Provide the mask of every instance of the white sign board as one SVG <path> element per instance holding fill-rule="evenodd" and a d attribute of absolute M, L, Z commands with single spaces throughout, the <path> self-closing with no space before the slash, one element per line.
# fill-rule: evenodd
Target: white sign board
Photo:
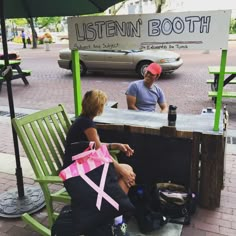
<path fill-rule="evenodd" d="M 228 48 L 228 39 L 231 11 L 229 10 L 222 10 L 220 11 L 183 12 L 173 13 L 150 14 L 134 15 L 104 16 L 76 17 L 71 17 L 68 19 L 69 39 L 69 43 L 70 49 L 87 50 L 115 50 L 138 49 L 164 49 L 169 50 L 188 49 L 215 50 Z"/>

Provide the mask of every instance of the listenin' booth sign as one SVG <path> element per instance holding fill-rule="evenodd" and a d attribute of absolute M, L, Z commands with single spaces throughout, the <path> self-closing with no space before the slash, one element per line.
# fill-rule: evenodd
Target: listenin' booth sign
<path fill-rule="evenodd" d="M 70 49 L 87 50 L 123 50 L 132 49 L 136 50 L 161 49 L 169 50 L 188 49 L 200 49 L 215 50 L 228 48 L 228 39 L 231 11 L 229 10 L 221 10 L 217 11 L 185 12 L 153 14 L 131 15 L 103 16 L 68 17 L 69 41 Z"/>

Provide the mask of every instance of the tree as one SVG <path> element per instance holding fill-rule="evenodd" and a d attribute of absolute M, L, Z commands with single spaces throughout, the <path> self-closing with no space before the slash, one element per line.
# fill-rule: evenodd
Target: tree
<path fill-rule="evenodd" d="M 156 13 L 161 13 L 162 9 L 162 6 L 165 5 L 166 1 L 167 0 L 155 0 L 156 9 Z"/>
<path fill-rule="evenodd" d="M 32 48 L 37 48 L 38 36 L 36 31 L 35 26 L 36 25 L 41 29 L 50 25 L 51 23 L 52 25 L 54 24 L 56 29 L 58 28 L 56 27 L 61 21 L 62 17 L 39 17 L 37 18 L 23 18 L 15 19 L 11 20 L 11 23 L 19 27 L 25 28 L 27 24 L 28 25 L 29 25 L 31 29 L 32 37 Z M 14 31 L 14 35 L 16 30 L 16 29 L 11 29 Z"/>
<path fill-rule="evenodd" d="M 13 32 L 14 36 L 17 36 L 18 35 L 19 27 L 23 29 L 27 23 L 26 19 L 24 18 L 21 18 L 17 19 L 13 19 L 9 20 L 8 18 L 7 22 L 10 22 L 11 31 Z"/>
<path fill-rule="evenodd" d="M 30 26 L 32 33 L 32 48 L 37 48 L 38 37 L 37 33 L 35 29 L 35 22 L 39 27 L 41 29 L 50 25 L 50 24 L 54 24 L 56 25 L 61 21 L 61 17 L 38 17 L 36 18 L 27 18 L 27 21 Z"/>
<path fill-rule="evenodd" d="M 116 15 L 119 10 L 123 7 L 128 0 L 124 0 L 122 3 L 118 4 L 115 5 L 110 8 L 111 10 L 111 15 Z M 116 5 L 118 5 L 117 9 L 116 6 Z"/>
<path fill-rule="evenodd" d="M 110 8 L 111 10 L 111 15 L 116 15 L 119 10 L 125 5 L 125 3 L 129 1 L 130 0 L 126 0 L 122 1 L 122 2 L 115 5 Z M 155 3 L 156 9 L 156 13 L 161 13 L 162 7 L 164 4 L 165 6 L 166 0 L 156 0 L 154 1 Z M 139 0 L 139 2 L 141 1 L 142 4 L 142 1 L 143 0 Z"/>
<path fill-rule="evenodd" d="M 231 34 L 235 34 L 236 32 L 236 19 L 231 19 L 230 26 L 230 32 Z"/>
<path fill-rule="evenodd" d="M 62 17 L 39 17 L 35 19 L 35 21 L 40 29 L 47 27 L 50 25 L 56 25 L 61 22 Z"/>
<path fill-rule="evenodd" d="M 27 18 L 27 21 L 30 26 L 32 34 L 32 48 L 37 48 L 37 40 L 38 36 L 36 31 L 35 29 L 34 18 Z"/>
<path fill-rule="evenodd" d="M 37 33 L 35 29 L 34 18 L 18 18 L 20 19 L 15 19 L 13 20 L 15 24 L 15 25 L 19 26 L 24 27 L 28 24 L 30 26 L 32 34 L 32 48 L 37 48 Z"/>

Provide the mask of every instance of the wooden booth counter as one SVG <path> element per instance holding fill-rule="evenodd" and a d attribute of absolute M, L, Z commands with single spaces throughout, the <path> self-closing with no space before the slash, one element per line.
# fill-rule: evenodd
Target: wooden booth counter
<path fill-rule="evenodd" d="M 136 180 L 137 183 L 165 182 L 170 181 L 190 187 L 193 192 L 197 193 L 200 206 L 210 209 L 213 209 L 220 206 L 220 197 L 223 186 L 224 164 L 225 140 L 223 127 L 223 114 L 219 131 L 213 131 L 214 119 L 214 113 L 208 113 L 197 115 L 181 114 L 177 114 L 176 127 L 168 127 L 168 114 L 144 112 L 140 112 L 120 109 L 106 108 L 101 116 L 95 118 L 99 134 L 103 142 L 117 142 L 128 143 L 135 151 L 134 156 L 130 158 L 120 155 L 119 161 L 130 164 L 134 169 L 137 175 Z"/>

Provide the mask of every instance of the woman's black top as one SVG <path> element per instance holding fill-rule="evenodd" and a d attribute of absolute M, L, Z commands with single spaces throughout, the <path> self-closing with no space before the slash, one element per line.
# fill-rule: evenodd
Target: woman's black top
<path fill-rule="evenodd" d="M 88 146 L 88 140 L 84 132 L 86 129 L 91 128 L 95 128 L 95 124 L 93 120 L 85 116 L 80 115 L 76 120 L 75 120 L 69 130 L 66 138 L 65 151 L 63 167 L 63 169 L 70 165 L 73 161 L 72 160 L 72 156 L 73 156 L 84 151 Z"/>

